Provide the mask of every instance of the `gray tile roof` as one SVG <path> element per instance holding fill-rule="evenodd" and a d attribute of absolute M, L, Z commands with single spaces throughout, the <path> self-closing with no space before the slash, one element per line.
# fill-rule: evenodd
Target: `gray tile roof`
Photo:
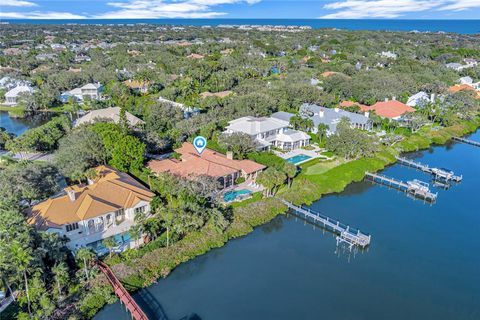
<path fill-rule="evenodd" d="M 338 108 L 334 109 L 322 107 L 314 104 L 303 103 L 300 108 L 299 114 L 304 117 L 308 117 L 313 120 L 315 128 L 322 123 L 328 125 L 331 132 L 336 132 L 336 127 L 340 120 L 345 117 L 350 119 L 351 123 L 363 124 L 367 124 L 369 122 L 369 118 L 363 115 L 346 111 Z"/>

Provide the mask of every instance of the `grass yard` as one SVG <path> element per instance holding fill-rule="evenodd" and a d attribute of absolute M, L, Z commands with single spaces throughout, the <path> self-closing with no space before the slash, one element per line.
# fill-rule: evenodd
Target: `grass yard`
<path fill-rule="evenodd" d="M 300 166 L 302 169 L 302 173 L 305 175 L 314 175 L 321 174 L 346 162 L 345 160 L 341 159 L 337 159 L 329 161 L 323 161 L 318 159 L 315 161 L 310 161 L 310 162 Z"/>

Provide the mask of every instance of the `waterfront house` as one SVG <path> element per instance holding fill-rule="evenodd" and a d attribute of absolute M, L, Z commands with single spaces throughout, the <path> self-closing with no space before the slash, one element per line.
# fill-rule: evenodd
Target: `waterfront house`
<path fill-rule="evenodd" d="M 135 224 L 135 217 L 141 213 L 148 217 L 150 213 L 150 204 L 154 196 L 152 192 L 127 174 L 106 166 L 100 166 L 95 169 L 96 177 L 88 180 L 88 184 L 80 184 L 67 187 L 61 194 L 50 198 L 33 206 L 27 210 L 28 222 L 39 230 L 55 233 L 68 239 L 67 247 L 72 250 L 77 250 L 82 247 L 90 247 L 99 254 L 108 252 L 101 242 L 107 238 L 112 237 L 116 240 L 118 245 L 114 250 L 121 251 L 133 247 L 142 242 L 142 238 L 136 241 L 131 239 L 128 232 Z"/>
<path fill-rule="evenodd" d="M 103 86 L 99 83 L 88 83 L 88 84 L 62 93 L 59 98 L 61 102 L 65 103 L 72 99 L 73 99 L 77 102 L 82 102 L 86 99 L 99 100 L 102 98 Z"/>
<path fill-rule="evenodd" d="M 417 111 L 415 109 L 393 98 L 392 100 L 386 99 L 382 102 L 378 102 L 368 108 L 366 111 L 373 111 L 379 116 L 384 118 L 388 118 L 394 120 L 400 120 L 404 114 L 413 112 Z"/>
<path fill-rule="evenodd" d="M 180 155 L 182 159 L 178 160 L 173 158 L 161 160 L 151 160 L 147 165 L 155 174 L 168 173 L 187 179 L 194 179 L 199 176 L 209 176 L 217 179 L 222 189 L 232 186 L 237 178 L 242 177 L 247 181 L 255 181 L 258 175 L 265 167 L 265 166 L 250 160 L 234 160 L 231 151 L 224 155 L 213 150 L 207 148 L 199 155 L 191 143 L 186 142 L 180 147 L 174 151 Z"/>
<path fill-rule="evenodd" d="M 271 146 L 284 150 L 292 150 L 301 148 L 310 144 L 310 136 L 306 133 L 289 128 L 289 121 L 287 120 L 276 117 L 254 117 L 248 116 L 230 121 L 223 134 L 242 133 L 249 135 L 257 144 L 260 150 L 269 150 Z"/>
<path fill-rule="evenodd" d="M 110 107 L 101 109 L 93 110 L 89 112 L 85 115 L 75 121 L 75 126 L 78 126 L 82 124 L 93 123 L 99 121 L 110 121 L 118 124 L 120 122 L 121 108 L 119 107 Z M 128 123 L 130 127 L 135 128 L 145 123 L 142 120 L 128 112 L 125 112 L 125 116 Z"/>
<path fill-rule="evenodd" d="M 328 108 L 312 104 L 305 103 L 300 106 L 299 113 L 302 117 L 311 119 L 315 125 L 312 129 L 313 134 L 318 132 L 318 125 L 323 124 L 328 125 L 327 136 L 336 133 L 338 123 L 340 122 L 342 118 L 348 118 L 350 121 L 351 127 L 364 130 L 372 130 L 372 124 L 368 117 L 368 110 L 365 115 L 346 111 L 339 108 Z"/>
<path fill-rule="evenodd" d="M 9 106 L 13 106 L 17 105 L 19 96 L 23 94 L 34 94 L 34 90 L 31 86 L 24 84 L 20 85 L 18 85 L 7 92 L 5 94 L 5 100 L 4 104 Z"/>

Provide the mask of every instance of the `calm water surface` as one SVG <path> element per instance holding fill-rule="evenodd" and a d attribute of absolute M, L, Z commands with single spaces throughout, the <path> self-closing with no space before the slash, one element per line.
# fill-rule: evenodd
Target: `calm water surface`
<path fill-rule="evenodd" d="M 45 123 L 52 118 L 52 115 L 45 113 L 38 114 L 34 116 L 23 118 L 19 118 L 11 117 L 8 112 L 0 111 L 0 127 L 5 128 L 7 132 L 13 133 L 18 136 L 20 135 L 30 128 L 36 127 Z"/>
<path fill-rule="evenodd" d="M 342 194 L 325 197 L 314 204 L 313 208 L 372 234 L 372 246 L 365 252 L 353 255 L 336 249 L 336 241 L 332 235 L 292 217 L 279 217 L 245 237 L 233 241 L 175 269 L 169 277 L 146 289 L 134 297 L 149 311 L 162 308 L 169 319 L 177 320 L 195 314 L 197 319 L 213 320 L 236 319 L 390 319 L 459 319 L 480 319 L 480 215 L 478 196 L 478 180 L 480 176 L 480 148 L 462 144 L 451 144 L 412 155 L 420 161 L 436 166 L 447 167 L 464 176 L 463 182 L 447 190 L 439 190 L 438 201 L 433 206 L 414 200 L 394 190 L 364 182 L 353 184 Z M 429 175 L 395 164 L 383 172 L 388 175 L 406 180 L 416 178 L 428 181 Z M 118 303 L 104 308 L 94 319 L 131 319 Z M 480 132 L 470 137 L 480 142 Z M 159 319 L 158 314 L 151 319 Z"/>
<path fill-rule="evenodd" d="M 309 26 L 315 29 L 322 28 L 335 28 L 351 30 L 376 30 L 399 31 L 410 31 L 414 30 L 423 31 L 434 31 L 452 32 L 466 34 L 471 34 L 480 33 L 480 20 L 426 20 L 378 19 L 240 19 L 218 18 L 216 19 L 84 19 L 80 20 L 64 19 L 55 20 L 3 19 L 5 21 L 10 23 L 45 24 L 64 24 L 68 23 L 81 24 L 133 24 L 140 23 L 170 25 L 209 26 L 227 25 L 225 24 L 238 25 L 280 25 Z"/>

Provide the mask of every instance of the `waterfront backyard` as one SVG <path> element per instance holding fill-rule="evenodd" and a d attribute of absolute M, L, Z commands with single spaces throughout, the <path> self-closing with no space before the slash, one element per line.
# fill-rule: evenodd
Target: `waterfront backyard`
<path fill-rule="evenodd" d="M 144 290 L 143 295 L 153 296 L 171 320 L 195 314 L 201 319 L 316 319 L 320 316 L 335 319 L 479 319 L 480 279 L 478 272 L 480 258 L 475 253 L 480 245 L 478 237 L 480 218 L 475 197 L 476 179 L 479 175 L 480 149 L 469 145 L 455 143 L 412 154 L 417 160 L 438 167 L 446 166 L 463 176 L 463 181 L 447 190 L 435 189 L 439 193 L 437 203 L 430 205 L 393 190 L 366 182 L 353 183 L 341 194 L 327 196 L 313 204 L 312 208 L 372 234 L 372 244 L 366 251 L 353 253 L 337 249 L 335 239 L 331 234 L 291 216 L 280 216 L 247 236 L 229 243 L 176 268 L 169 277 Z M 386 175 L 405 180 L 418 179 L 429 181 L 430 175 L 395 164 L 384 171 Z M 118 303 L 106 307 L 95 319 L 125 319 L 129 317 Z M 475 133 L 470 138 L 480 142 L 480 133 Z M 146 307 L 142 295 L 137 294 L 136 299 Z"/>

